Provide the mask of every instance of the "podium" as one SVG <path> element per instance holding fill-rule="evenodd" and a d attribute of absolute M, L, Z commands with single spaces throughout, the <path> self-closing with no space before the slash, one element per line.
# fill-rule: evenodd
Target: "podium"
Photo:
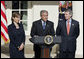
<path fill-rule="evenodd" d="M 61 36 L 54 36 L 48 35 L 46 36 L 36 36 L 29 39 L 32 43 L 40 45 L 41 49 L 41 58 L 50 58 L 50 48 L 51 48 L 56 44 L 60 44 L 61 42 Z"/>

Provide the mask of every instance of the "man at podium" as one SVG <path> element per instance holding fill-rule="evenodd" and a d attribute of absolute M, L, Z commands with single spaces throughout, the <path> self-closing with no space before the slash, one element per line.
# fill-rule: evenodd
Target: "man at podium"
<path fill-rule="evenodd" d="M 54 23 L 48 20 L 48 11 L 44 10 L 41 10 L 40 13 L 41 19 L 37 20 L 38 21 L 33 22 L 30 35 L 32 36 L 30 37 L 39 36 L 43 36 L 50 35 L 54 36 L 55 34 L 54 27 Z M 34 45 L 35 58 L 40 58 L 41 56 L 41 47 L 39 45 L 35 44 Z M 51 50 L 53 48 L 50 48 L 50 52 Z"/>

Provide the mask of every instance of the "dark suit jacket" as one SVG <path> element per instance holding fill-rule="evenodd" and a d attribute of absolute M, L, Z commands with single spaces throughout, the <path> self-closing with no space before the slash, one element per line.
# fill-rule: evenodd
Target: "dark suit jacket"
<path fill-rule="evenodd" d="M 76 49 L 76 40 L 79 35 L 79 22 L 72 19 L 70 30 L 69 36 L 68 34 L 67 36 L 67 29 L 66 24 L 66 20 L 63 20 L 59 21 L 56 31 L 56 35 L 61 35 L 62 37 L 62 43 L 60 45 L 60 50 L 63 51 L 67 51 L 67 50 L 71 51 L 75 51 Z"/>
<path fill-rule="evenodd" d="M 54 36 L 55 34 L 54 30 L 54 26 L 53 22 L 47 20 L 46 25 L 46 27 L 44 31 L 43 29 L 41 19 L 40 20 L 33 22 L 33 24 L 31 30 L 31 34 L 30 34 L 32 38 L 34 35 L 41 36 L 51 35 Z M 37 45 L 34 45 L 34 50 L 37 49 Z"/>
<path fill-rule="evenodd" d="M 8 32 L 10 40 L 10 46 L 9 44 L 10 52 L 10 57 L 16 58 L 17 57 L 18 58 L 19 56 L 19 58 L 24 56 L 24 50 L 20 51 L 18 50 L 18 46 L 20 46 L 22 42 L 25 44 L 25 33 L 23 27 L 23 26 L 20 22 L 19 27 L 21 28 L 17 29 L 16 28 L 14 24 L 15 23 L 13 23 L 9 25 L 8 28 Z"/>

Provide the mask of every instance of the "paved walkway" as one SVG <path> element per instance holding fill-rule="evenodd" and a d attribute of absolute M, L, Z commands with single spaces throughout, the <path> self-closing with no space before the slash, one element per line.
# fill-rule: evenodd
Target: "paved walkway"
<path fill-rule="evenodd" d="M 1 53 L 1 58 L 10 58 L 9 55 L 10 54 L 5 54 Z M 25 57 L 28 58 L 33 58 L 34 54 L 25 54 Z M 83 58 L 83 56 L 77 55 L 76 54 L 76 58 Z M 56 55 L 57 54 L 51 54 L 51 56 L 53 59 Z"/>

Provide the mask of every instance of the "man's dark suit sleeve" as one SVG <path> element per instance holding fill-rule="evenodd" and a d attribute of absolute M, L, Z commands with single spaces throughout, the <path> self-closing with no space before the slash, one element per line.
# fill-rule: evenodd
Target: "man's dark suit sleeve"
<path fill-rule="evenodd" d="M 31 34 L 30 34 L 32 38 L 35 34 L 36 32 L 36 30 L 35 23 L 34 21 L 31 29 Z"/>
<path fill-rule="evenodd" d="M 51 28 L 52 26 L 51 31 L 51 32 L 54 37 L 55 33 L 54 28 L 54 24 L 53 22 Z"/>
<path fill-rule="evenodd" d="M 76 38 L 79 36 L 80 32 L 79 26 L 79 22 L 76 24 L 75 33 Z"/>
<path fill-rule="evenodd" d="M 58 25 L 56 30 L 56 34 L 57 36 L 61 35 L 61 25 L 60 24 L 61 22 L 59 20 Z"/>

